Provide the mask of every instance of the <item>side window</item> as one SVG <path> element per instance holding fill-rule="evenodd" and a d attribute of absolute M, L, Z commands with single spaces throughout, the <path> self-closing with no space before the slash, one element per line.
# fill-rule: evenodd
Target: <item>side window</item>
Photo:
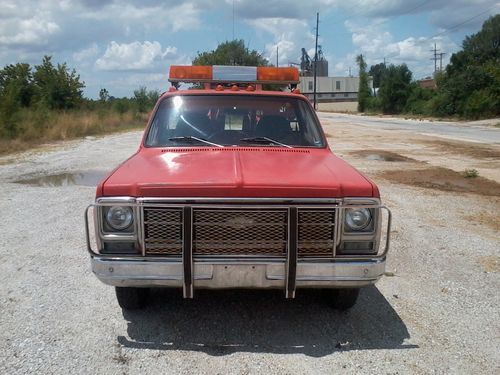
<path fill-rule="evenodd" d="M 341 88 L 341 81 L 336 81 L 336 90 L 340 90 Z"/>
<path fill-rule="evenodd" d="M 314 82 L 310 81 L 308 83 L 308 88 L 309 90 L 313 90 L 313 83 Z"/>

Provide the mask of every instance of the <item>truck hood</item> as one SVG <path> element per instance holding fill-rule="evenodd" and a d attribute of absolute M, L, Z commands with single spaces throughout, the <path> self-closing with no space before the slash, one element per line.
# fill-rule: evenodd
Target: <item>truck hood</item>
<path fill-rule="evenodd" d="M 143 148 L 136 154 L 122 164 L 98 186 L 98 196 L 169 197 L 243 197 L 298 198 L 330 198 L 354 196 L 370 197 L 379 195 L 375 186 L 355 169 L 332 153 L 329 149 L 292 149 L 277 147 L 233 147 L 219 148 L 203 147 L 189 148 Z"/>

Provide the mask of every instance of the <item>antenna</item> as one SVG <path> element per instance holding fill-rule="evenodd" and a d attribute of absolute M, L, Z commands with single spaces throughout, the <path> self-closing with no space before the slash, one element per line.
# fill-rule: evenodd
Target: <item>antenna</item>
<path fill-rule="evenodd" d="M 235 38 L 235 4 L 234 0 L 233 0 L 232 5 L 232 39 L 234 42 Z"/>

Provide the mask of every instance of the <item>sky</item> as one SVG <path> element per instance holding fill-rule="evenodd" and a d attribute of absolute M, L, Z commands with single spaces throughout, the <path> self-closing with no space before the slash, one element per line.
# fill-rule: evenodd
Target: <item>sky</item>
<path fill-rule="evenodd" d="M 111 96 L 132 96 L 134 90 L 142 86 L 162 92 L 168 89 L 168 69 L 171 64 L 190 64 L 197 53 L 215 49 L 219 43 L 235 39 L 243 39 L 247 47 L 259 51 L 275 65 L 277 48 L 280 67 L 300 62 L 301 48 L 305 48 L 310 56 L 314 57 L 316 15 L 319 11 L 319 44 L 328 63 L 330 76 L 347 76 L 350 68 L 353 75 L 357 74 L 355 58 L 360 52 L 365 56 L 368 66 L 385 61 L 389 64 L 407 63 L 416 80 L 433 74 L 434 66 L 432 49 L 436 43 L 438 51 L 443 53 L 443 65 L 447 64 L 452 53 L 459 51 L 464 37 L 478 32 L 487 18 L 500 12 L 500 1 L 490 0 L 277 0 L 120 0 L 64 0 L 60 1 L 38 0 L 0 0 L 0 67 L 17 62 L 25 62 L 35 65 L 40 64 L 44 55 L 51 55 L 55 63 L 67 63 L 68 67 L 75 69 L 85 83 L 84 96 L 97 99 L 100 89 L 106 88 Z"/>

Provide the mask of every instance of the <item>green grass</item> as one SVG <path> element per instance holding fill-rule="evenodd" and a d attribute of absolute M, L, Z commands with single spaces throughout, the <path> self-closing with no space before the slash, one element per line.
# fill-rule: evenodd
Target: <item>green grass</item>
<path fill-rule="evenodd" d="M 475 178 L 479 176 L 479 172 L 475 169 L 467 169 L 463 172 L 463 176 L 466 178 Z"/>

